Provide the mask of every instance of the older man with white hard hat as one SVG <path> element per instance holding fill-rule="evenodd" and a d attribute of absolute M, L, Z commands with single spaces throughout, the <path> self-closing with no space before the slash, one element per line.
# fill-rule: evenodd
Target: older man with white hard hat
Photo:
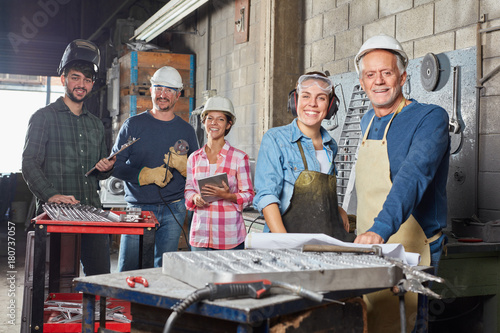
<path fill-rule="evenodd" d="M 406 251 L 421 253 L 421 264 L 437 267 L 445 239 L 442 230 L 447 225 L 447 206 L 446 187 L 449 159 L 448 113 L 438 105 L 424 104 L 404 97 L 402 88 L 407 78 L 406 68 L 409 60 L 399 41 L 385 34 L 368 39 L 355 57 L 355 64 L 361 86 L 371 101 L 373 108 L 366 113 L 361 122 L 363 137 L 356 166 L 356 188 L 358 204 L 357 215 L 357 236 L 355 243 L 365 244 L 402 243 Z M 400 332 L 398 316 L 398 298 L 380 294 L 371 294 L 366 298 L 369 314 L 369 332 Z M 408 332 L 414 327 L 417 309 L 416 294 L 406 293 Z M 396 314 L 393 319 L 389 314 Z"/>
<path fill-rule="evenodd" d="M 174 113 L 176 103 L 180 97 L 183 86 L 182 78 L 176 68 L 165 66 L 156 71 L 151 79 L 151 93 L 153 108 L 127 119 L 122 126 L 112 151 L 118 151 L 122 145 L 126 143 L 129 138 L 140 138 L 134 145 L 118 154 L 113 175 L 125 181 L 125 199 L 130 207 L 137 207 L 145 211 L 152 211 L 160 224 L 155 234 L 155 267 L 161 267 L 163 253 L 177 250 L 182 227 L 186 214 L 184 196 L 187 156 L 199 147 L 193 127 Z M 139 235 L 122 235 L 121 239 L 118 266 L 118 271 L 127 271 L 139 268 Z"/>

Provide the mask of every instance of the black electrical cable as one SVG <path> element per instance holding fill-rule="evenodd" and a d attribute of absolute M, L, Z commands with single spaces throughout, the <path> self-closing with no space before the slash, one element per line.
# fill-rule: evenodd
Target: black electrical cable
<path fill-rule="evenodd" d="M 159 186 L 158 189 L 159 196 L 162 201 L 169 210 L 174 219 L 181 229 L 182 232 L 189 247 L 189 240 L 184 230 L 183 225 L 177 219 L 171 208 L 169 207 L 169 203 L 166 202 L 161 194 L 161 189 Z M 169 163 L 171 152 L 169 152 L 168 155 L 168 159 L 166 165 L 166 175 L 164 181 L 165 181 L 168 175 L 169 167 L 168 165 Z"/>
<path fill-rule="evenodd" d="M 212 290 L 208 287 L 197 290 L 191 294 L 180 303 L 175 304 L 172 308 L 173 311 L 166 321 L 163 331 L 163 333 L 169 333 L 172 329 L 175 322 L 180 315 L 191 305 L 205 299 L 209 298 Z"/>
<path fill-rule="evenodd" d="M 259 218 L 263 218 L 263 215 L 260 215 L 256 217 L 251 223 L 248 228 L 247 233 L 250 233 L 250 231 L 253 225 Z"/>

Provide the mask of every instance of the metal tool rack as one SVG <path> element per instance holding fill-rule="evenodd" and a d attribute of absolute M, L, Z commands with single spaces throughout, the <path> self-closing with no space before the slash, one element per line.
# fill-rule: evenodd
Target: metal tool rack
<path fill-rule="evenodd" d="M 104 234 L 131 234 L 140 236 L 140 257 L 141 267 L 146 268 L 154 267 L 154 245 L 156 226 L 158 225 L 158 221 L 152 212 L 143 211 L 141 214 L 142 222 L 106 222 L 84 221 L 62 221 L 50 220 L 47 214 L 43 213 L 32 220 L 35 227 L 35 248 L 34 255 L 33 286 L 31 326 L 31 332 L 36 333 L 43 332 L 44 306 L 45 273 L 46 249 L 46 241 L 48 233 Z M 56 287 L 53 281 L 58 281 L 58 272 L 50 268 L 49 283 L 49 292 L 57 292 Z M 52 265 L 59 263 L 59 258 L 55 258 L 51 256 Z M 114 212 L 117 214 L 125 214 L 125 212 Z"/>

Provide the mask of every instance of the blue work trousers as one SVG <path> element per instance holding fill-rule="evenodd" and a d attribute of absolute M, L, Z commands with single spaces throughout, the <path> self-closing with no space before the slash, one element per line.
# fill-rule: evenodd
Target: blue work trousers
<path fill-rule="evenodd" d="M 154 267 L 162 267 L 162 257 L 164 252 L 172 252 L 178 250 L 178 245 L 182 229 L 186 214 L 185 199 L 178 200 L 167 205 L 163 204 L 157 205 L 128 205 L 132 207 L 140 208 L 144 211 L 151 211 L 155 216 L 159 222 L 159 226 L 156 231 L 155 236 L 155 244 Z M 139 269 L 139 235 L 121 235 L 118 263 L 118 272 Z"/>

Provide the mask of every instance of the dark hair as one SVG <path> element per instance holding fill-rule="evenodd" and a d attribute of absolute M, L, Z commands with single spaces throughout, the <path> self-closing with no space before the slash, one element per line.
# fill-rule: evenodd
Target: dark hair
<path fill-rule="evenodd" d="M 201 119 L 201 122 L 204 123 L 209 113 L 213 111 L 214 112 L 221 112 L 225 115 L 227 122 L 231 124 L 231 126 L 229 129 L 225 130 L 225 132 L 224 136 L 226 136 L 230 131 L 232 127 L 233 123 L 231 115 L 227 112 L 223 111 L 211 110 L 207 112 L 206 112 L 205 116 Z M 205 128 L 207 132 L 208 134 L 208 130 Z"/>
<path fill-rule="evenodd" d="M 96 74 L 92 63 L 84 61 L 73 61 L 66 66 L 64 67 L 63 74 L 66 78 L 71 69 L 82 73 L 84 76 L 93 80 L 95 79 Z"/>

